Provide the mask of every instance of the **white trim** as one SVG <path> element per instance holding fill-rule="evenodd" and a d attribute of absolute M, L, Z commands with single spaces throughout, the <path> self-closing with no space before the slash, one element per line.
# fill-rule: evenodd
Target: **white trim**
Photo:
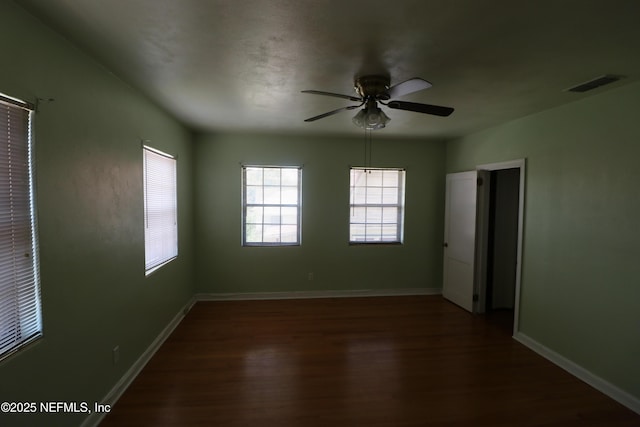
<path fill-rule="evenodd" d="M 177 157 L 175 156 L 162 151 L 147 145 L 144 145 L 143 143 L 143 149 L 147 150 L 159 155 L 175 160 Z"/>
<path fill-rule="evenodd" d="M 177 259 L 177 255 L 173 257 L 145 271 L 145 277 L 147 277 L 154 273 L 172 261 L 176 259 Z"/>
<path fill-rule="evenodd" d="M 187 304 L 182 308 L 129 369 L 125 373 L 115 385 L 99 403 L 106 404 L 113 406 L 127 389 L 162 345 L 180 323 L 195 303 L 195 299 L 191 298 Z M 102 413 L 94 412 L 87 417 L 81 425 L 81 427 L 97 427 L 106 415 L 108 413 Z"/>
<path fill-rule="evenodd" d="M 513 338 L 530 349 L 594 388 L 633 411 L 640 414 L 640 399 L 632 395 L 589 371 L 581 366 L 552 350 L 521 332 L 517 332 Z"/>
<path fill-rule="evenodd" d="M 516 277 L 514 305 L 514 311 L 513 334 L 516 335 L 519 331 L 519 320 L 522 270 L 523 235 L 524 231 L 525 188 L 526 174 L 526 158 L 508 161 L 486 164 L 476 166 L 476 170 L 485 170 L 490 171 L 519 168 L 519 196 L 518 219 L 518 231 Z"/>
<path fill-rule="evenodd" d="M 200 293 L 195 295 L 196 301 L 215 301 L 238 300 L 267 300 L 290 299 L 336 298 L 359 297 L 402 296 L 421 295 L 441 295 L 443 289 L 439 288 L 406 288 L 404 289 L 385 289 L 379 290 L 375 289 L 363 290 L 340 290 L 318 291 L 266 292 L 240 293 Z"/>
<path fill-rule="evenodd" d="M 498 170 L 507 169 L 520 168 L 524 167 L 526 159 L 518 159 L 509 161 L 499 162 L 484 164 L 476 166 L 476 170 Z"/>

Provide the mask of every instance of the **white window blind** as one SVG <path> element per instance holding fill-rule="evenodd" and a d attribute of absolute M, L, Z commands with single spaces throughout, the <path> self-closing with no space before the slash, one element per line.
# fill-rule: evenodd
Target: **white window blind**
<path fill-rule="evenodd" d="M 144 154 L 144 218 L 145 240 L 145 271 L 147 275 L 178 256 L 177 210 L 176 159 L 169 155 L 145 146 L 143 150 Z"/>
<path fill-rule="evenodd" d="M 403 238 L 404 202 L 405 170 L 401 169 L 357 168 L 351 168 L 350 173 L 350 243 L 401 243 Z"/>
<path fill-rule="evenodd" d="M 0 358 L 4 358 L 42 335 L 38 249 L 34 202 L 33 165 L 31 135 L 31 119 L 33 112 L 28 104 L 0 95 Z"/>
<path fill-rule="evenodd" d="M 250 167 L 243 167 L 243 246 L 273 246 L 300 245 L 301 189 L 301 167 Z"/>

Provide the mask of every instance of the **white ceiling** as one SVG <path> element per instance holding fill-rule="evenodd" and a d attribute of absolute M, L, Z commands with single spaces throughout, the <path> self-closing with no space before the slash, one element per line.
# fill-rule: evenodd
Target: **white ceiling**
<path fill-rule="evenodd" d="M 363 131 L 350 123 L 355 111 L 349 111 L 307 124 L 302 120 L 353 103 L 343 99 L 300 93 L 305 88 L 353 95 L 353 77 L 362 74 L 389 73 L 392 84 L 417 76 L 433 82 L 433 87 L 401 99 L 457 108 L 449 118 L 395 110 L 386 110 L 392 121 L 375 135 L 418 137 L 455 137 L 636 81 L 640 75 L 640 0 L 575 1 L 463 0 L 98 0 L 16 0 L 20 4 L 106 66 L 111 71 L 140 90 L 188 126 L 198 130 L 315 133 L 358 135 Z M 585 94 L 565 92 L 566 88 L 607 73 L 628 76 L 621 81 Z"/>

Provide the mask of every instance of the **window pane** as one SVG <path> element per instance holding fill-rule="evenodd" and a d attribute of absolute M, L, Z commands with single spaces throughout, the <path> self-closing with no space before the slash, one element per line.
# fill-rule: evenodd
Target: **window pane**
<path fill-rule="evenodd" d="M 366 221 L 368 224 L 373 223 L 381 223 L 382 221 L 382 208 L 376 207 L 367 207 L 366 210 Z"/>
<path fill-rule="evenodd" d="M 280 169 L 278 168 L 267 168 L 265 169 L 264 170 L 264 185 L 268 185 L 279 186 L 281 185 L 280 176 Z"/>
<path fill-rule="evenodd" d="M 355 242 L 363 242 L 365 241 L 366 233 L 365 225 L 363 224 L 351 224 L 350 229 L 350 241 Z"/>
<path fill-rule="evenodd" d="M 357 169 L 353 168 L 350 172 L 351 181 L 350 196 L 350 242 L 401 242 L 402 237 L 401 233 L 403 217 L 404 191 L 404 181 L 405 171 L 398 169 Z M 358 186 L 354 186 L 357 181 Z"/>
<path fill-rule="evenodd" d="M 297 226 L 295 225 L 282 225 L 281 230 L 281 240 L 279 240 L 283 243 L 293 243 L 297 242 Z"/>
<path fill-rule="evenodd" d="M 387 170 L 383 171 L 383 186 L 386 187 L 398 187 L 399 181 L 398 182 L 399 173 L 398 171 L 392 170 Z"/>
<path fill-rule="evenodd" d="M 264 203 L 267 204 L 279 204 L 281 203 L 280 196 L 280 187 L 264 187 Z"/>
<path fill-rule="evenodd" d="M 353 204 L 365 204 L 366 202 L 366 187 L 353 187 L 352 190 L 351 195 L 352 193 L 351 202 Z"/>
<path fill-rule="evenodd" d="M 263 241 L 269 243 L 275 243 L 280 242 L 280 225 L 264 225 L 263 231 L 264 229 Z"/>
<path fill-rule="evenodd" d="M 381 225 L 379 224 L 367 224 L 366 227 L 366 232 L 367 240 L 374 241 L 379 241 L 381 237 Z"/>
<path fill-rule="evenodd" d="M 252 243 L 262 242 L 262 224 L 246 224 L 246 231 L 245 240 L 248 242 L 254 242 Z"/>
<path fill-rule="evenodd" d="M 296 207 L 283 207 L 281 210 L 282 224 L 296 225 L 298 220 L 297 209 Z"/>
<path fill-rule="evenodd" d="M 261 186 L 263 183 L 263 177 L 262 168 L 247 168 L 246 171 L 246 185 L 256 185 Z"/>
<path fill-rule="evenodd" d="M 7 356 L 25 344 L 42 336 L 38 251 L 38 240 L 35 217 L 33 191 L 33 173 L 31 129 L 31 121 L 33 113 L 26 105 L 6 103 L 0 98 L 0 233 L 2 237 L 0 241 L 0 358 Z"/>
<path fill-rule="evenodd" d="M 351 186 L 366 186 L 366 173 L 362 170 L 356 169 L 352 169 L 351 172 Z"/>
<path fill-rule="evenodd" d="M 149 147 L 143 147 L 143 169 L 144 179 L 143 183 L 144 201 L 144 226 L 145 248 L 145 273 L 149 274 L 160 266 L 176 257 L 178 253 L 177 226 L 177 194 L 176 171 L 176 159 Z"/>
<path fill-rule="evenodd" d="M 363 224 L 366 222 L 366 212 L 367 208 L 363 207 L 354 207 L 350 209 L 351 213 L 351 222 L 352 224 L 356 223 Z"/>
<path fill-rule="evenodd" d="M 398 208 L 392 207 L 394 208 L 386 207 L 383 210 L 382 222 L 385 223 L 397 223 L 398 219 Z"/>
<path fill-rule="evenodd" d="M 398 232 L 397 226 L 393 225 L 383 225 L 382 228 L 382 240 L 385 241 L 396 241 Z"/>
<path fill-rule="evenodd" d="M 249 224 L 261 224 L 263 221 L 263 207 L 247 207 L 246 210 L 246 223 Z"/>
<path fill-rule="evenodd" d="M 372 186 L 382 186 L 383 175 L 383 171 L 379 170 L 369 170 L 367 174 L 367 186 L 371 187 Z"/>
<path fill-rule="evenodd" d="M 279 224 L 281 223 L 280 214 L 280 207 L 265 207 L 264 210 L 264 224 Z"/>
<path fill-rule="evenodd" d="M 388 188 L 386 187 L 382 189 L 382 203 L 385 204 L 394 204 L 394 205 L 398 203 L 398 189 L 396 188 Z"/>
<path fill-rule="evenodd" d="M 288 168 L 284 168 L 286 169 L 281 169 L 281 178 L 283 186 L 293 186 L 297 187 L 298 183 L 298 179 L 299 171 L 298 169 Z"/>
<path fill-rule="evenodd" d="M 246 202 L 249 204 L 263 204 L 263 187 L 259 186 L 247 186 L 246 193 Z"/>
<path fill-rule="evenodd" d="M 282 187 L 281 197 L 282 195 L 281 203 L 284 204 L 297 204 L 298 200 L 298 191 L 297 187 Z"/>
<path fill-rule="evenodd" d="M 378 187 L 368 187 L 367 190 L 366 199 L 366 203 L 369 204 L 381 204 L 382 202 L 382 188 Z"/>
<path fill-rule="evenodd" d="M 245 231 L 243 244 L 258 245 L 276 245 L 280 243 L 287 245 L 300 243 L 300 181 L 301 173 L 299 168 L 255 167 L 245 167 L 243 187 L 244 194 L 243 199 L 243 226 Z"/>

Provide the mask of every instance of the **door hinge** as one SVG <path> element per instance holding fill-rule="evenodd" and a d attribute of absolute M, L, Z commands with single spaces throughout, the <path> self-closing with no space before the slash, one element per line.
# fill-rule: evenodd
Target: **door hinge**
<path fill-rule="evenodd" d="M 479 299 L 479 295 L 477 294 L 473 294 L 473 302 L 477 302 Z"/>
<path fill-rule="evenodd" d="M 484 182 L 483 183 L 483 179 L 482 177 L 478 177 L 477 180 L 477 184 L 478 186 L 482 186 Z"/>

